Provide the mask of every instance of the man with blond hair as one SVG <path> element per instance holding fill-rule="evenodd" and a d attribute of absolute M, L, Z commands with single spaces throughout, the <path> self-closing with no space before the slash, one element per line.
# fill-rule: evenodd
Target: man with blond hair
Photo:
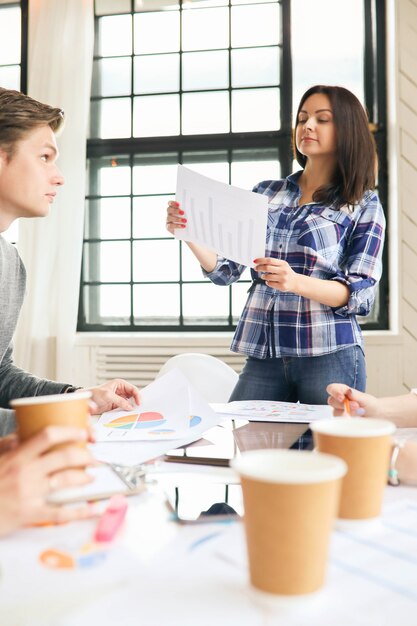
<path fill-rule="evenodd" d="M 14 428 L 13 413 L 8 410 L 10 400 L 23 397 L 78 392 L 73 385 L 39 378 L 16 366 L 13 361 L 12 340 L 26 289 L 26 270 L 16 248 L 4 239 L 1 234 L 18 218 L 46 216 L 60 186 L 64 184 L 63 176 L 57 166 L 58 151 L 55 134 L 63 124 L 63 110 L 39 102 L 19 92 L 0 88 L 0 407 L 4 409 L 0 417 L 0 433 L 5 434 Z M 87 475 L 81 470 L 92 460 L 89 452 L 74 445 L 62 450 L 48 451 L 51 446 L 63 442 L 77 442 L 87 435 L 75 429 L 50 428 L 19 447 L 14 435 L 1 440 L 0 471 L 0 535 L 23 524 L 40 521 L 45 518 L 63 521 L 91 515 L 90 508 L 67 509 L 48 506 L 45 500 L 52 484 L 57 488 L 84 483 Z M 139 390 L 134 386 L 119 378 L 92 388 L 93 412 L 98 413 L 116 408 L 130 410 L 129 398 L 139 403 Z"/>

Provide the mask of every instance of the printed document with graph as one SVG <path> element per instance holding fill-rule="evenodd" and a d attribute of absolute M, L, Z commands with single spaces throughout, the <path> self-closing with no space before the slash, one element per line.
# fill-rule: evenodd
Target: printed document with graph
<path fill-rule="evenodd" d="M 206 246 L 221 256 L 249 267 L 254 267 L 253 259 L 265 256 L 266 230 L 267 224 L 268 202 L 267 196 L 219 182 L 179 165 L 178 167 L 176 197 L 187 219 L 186 227 L 175 231 L 175 238 Z"/>

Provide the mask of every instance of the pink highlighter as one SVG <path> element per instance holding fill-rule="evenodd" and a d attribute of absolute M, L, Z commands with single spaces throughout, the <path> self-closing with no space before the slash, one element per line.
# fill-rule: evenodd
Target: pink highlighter
<path fill-rule="evenodd" d="M 126 497 L 122 495 L 115 495 L 110 498 L 109 503 L 97 525 L 94 536 L 94 541 L 99 542 L 109 542 L 113 540 L 124 520 L 127 511 L 128 505 Z"/>

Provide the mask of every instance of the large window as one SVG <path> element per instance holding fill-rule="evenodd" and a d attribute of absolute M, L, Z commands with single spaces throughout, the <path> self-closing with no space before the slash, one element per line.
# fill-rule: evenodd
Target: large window
<path fill-rule="evenodd" d="M 79 330 L 232 330 L 242 309 L 249 283 L 248 270 L 239 282 L 227 288 L 214 287 L 204 276 L 185 244 L 173 239 L 165 229 L 165 207 L 174 194 L 178 162 L 213 178 L 250 190 L 260 180 L 288 175 L 294 168 L 291 152 L 292 113 L 303 91 L 316 82 L 342 84 L 355 92 L 368 109 L 379 146 L 381 165 L 379 186 L 383 201 L 386 190 L 384 100 L 382 87 L 384 74 L 383 2 L 367 0 L 338 1 L 330 0 L 199 0 L 178 2 L 174 0 L 96 0 L 96 45 L 92 89 L 90 138 L 88 142 L 88 183 L 79 322 Z M 367 327 L 385 327 L 386 288 L 383 284 L 377 305 Z"/>
<path fill-rule="evenodd" d="M 27 0 L 23 0 L 20 2 L 7 2 L 0 0 L 0 86 L 7 89 L 12 89 L 26 91 L 26 65 L 27 25 Z M 16 242 L 18 235 L 18 221 L 15 221 L 9 229 L 3 234 L 9 241 Z"/>
<path fill-rule="evenodd" d="M 22 74 L 21 70 L 22 54 L 22 13 L 21 2 L 5 2 L 0 0 L 0 86 L 9 89 L 21 90 L 21 80 Z"/>

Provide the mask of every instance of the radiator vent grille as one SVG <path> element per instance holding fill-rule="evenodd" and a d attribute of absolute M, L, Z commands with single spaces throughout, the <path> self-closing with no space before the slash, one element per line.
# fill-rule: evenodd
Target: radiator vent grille
<path fill-rule="evenodd" d="M 112 378 L 122 378 L 140 387 L 144 386 L 153 381 L 163 364 L 172 356 L 186 352 L 200 352 L 212 355 L 222 360 L 239 373 L 244 363 L 244 357 L 231 353 L 227 347 L 218 346 L 194 345 L 193 347 L 180 345 L 138 346 L 115 345 L 109 346 L 95 346 L 90 348 L 91 375 L 96 384 L 100 384 Z"/>

